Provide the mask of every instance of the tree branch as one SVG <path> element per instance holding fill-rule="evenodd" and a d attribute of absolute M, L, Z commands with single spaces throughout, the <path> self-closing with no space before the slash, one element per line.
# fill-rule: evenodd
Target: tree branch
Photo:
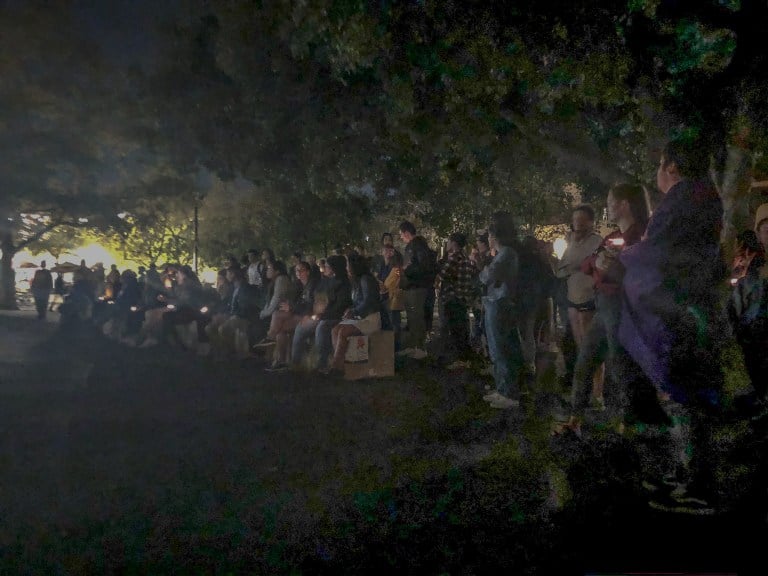
<path fill-rule="evenodd" d="M 77 221 L 59 220 L 50 222 L 27 238 L 15 245 L 16 251 L 21 251 L 29 245 L 42 238 L 47 233 L 60 226 L 68 226 L 77 228 L 85 225 Z"/>
<path fill-rule="evenodd" d="M 630 175 L 621 170 L 617 169 L 605 158 L 598 153 L 590 153 L 582 148 L 577 150 L 551 138 L 536 133 L 536 129 L 527 125 L 524 119 L 516 114 L 509 112 L 503 116 L 513 124 L 524 138 L 546 150 L 550 154 L 574 169 L 580 171 L 587 171 L 601 181 L 609 185 L 621 180 L 632 179 Z"/>

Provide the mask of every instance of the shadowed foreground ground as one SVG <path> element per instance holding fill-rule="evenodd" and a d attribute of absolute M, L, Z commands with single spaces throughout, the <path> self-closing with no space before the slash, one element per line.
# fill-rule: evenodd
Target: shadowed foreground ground
<path fill-rule="evenodd" d="M 265 374 L 255 360 L 223 366 L 183 353 L 128 349 L 87 333 L 59 334 L 54 326 L 22 317 L 0 316 L 0 573 L 250 573 L 335 574 L 341 573 L 564 574 L 685 570 L 766 573 L 762 552 L 766 536 L 764 486 L 742 494 L 736 513 L 716 518 L 678 517 L 651 512 L 642 499 L 632 439 L 604 431 L 585 442 L 570 438 L 551 441 L 548 421 L 529 407 L 525 414 L 495 413 L 481 399 L 487 379 L 470 370 L 450 372 L 428 363 L 408 363 L 394 379 L 352 383 L 306 375 Z M 745 443 L 744 467 L 754 469 L 752 444 Z M 753 475 L 741 472 L 734 481 L 746 486 Z"/>

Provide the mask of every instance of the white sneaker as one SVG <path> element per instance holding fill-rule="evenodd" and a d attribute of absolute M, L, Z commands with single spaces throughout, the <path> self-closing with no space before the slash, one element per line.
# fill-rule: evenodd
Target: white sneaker
<path fill-rule="evenodd" d="M 520 402 L 517 400 L 511 399 L 500 395 L 500 398 L 493 399 L 490 403 L 490 407 L 497 409 L 508 409 L 515 408 L 520 406 Z"/>
<path fill-rule="evenodd" d="M 422 359 L 426 358 L 428 354 L 425 350 L 417 348 L 414 348 L 409 355 L 411 358 L 419 360 Z"/>
<path fill-rule="evenodd" d="M 400 350 L 396 355 L 400 357 L 411 356 L 409 355 L 413 352 L 414 348 L 407 348 Z"/>
<path fill-rule="evenodd" d="M 490 402 L 498 398 L 506 398 L 495 390 L 483 396 L 483 400 Z"/>

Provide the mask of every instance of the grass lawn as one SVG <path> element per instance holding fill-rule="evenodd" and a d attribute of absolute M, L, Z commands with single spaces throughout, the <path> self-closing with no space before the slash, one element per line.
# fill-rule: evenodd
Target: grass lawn
<path fill-rule="evenodd" d="M 0 317 L 0 343 L 8 353 L 0 362 L 0 573 L 91 574 L 115 573 L 318 574 L 402 573 L 417 574 L 572 574 L 661 569 L 738 570 L 764 533 L 765 501 L 717 518 L 670 517 L 648 510 L 639 487 L 638 441 L 631 432 L 621 436 L 606 428 L 583 440 L 549 437 L 550 421 L 541 410 L 542 394 L 516 412 L 495 412 L 481 399 L 490 378 L 474 368 L 450 371 L 426 362 L 408 361 L 393 379 L 350 382 L 292 373 L 267 374 L 255 360 L 220 365 L 185 353 L 125 348 L 91 334 L 37 334 L 35 322 Z M 746 484 L 757 465 L 745 456 L 726 470 L 723 481 Z M 552 373 L 542 376 L 538 391 L 554 392 Z M 22 353 L 4 341 L 23 341 L 38 338 Z M 685 547 L 681 533 L 696 536 L 698 544 Z"/>

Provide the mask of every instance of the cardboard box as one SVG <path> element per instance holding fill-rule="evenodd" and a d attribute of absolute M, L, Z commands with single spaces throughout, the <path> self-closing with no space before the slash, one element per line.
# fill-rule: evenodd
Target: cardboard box
<path fill-rule="evenodd" d="M 369 341 L 368 336 L 360 335 L 356 336 L 347 337 L 348 345 L 345 356 L 345 363 L 366 363 L 369 359 Z"/>
<path fill-rule="evenodd" d="M 349 380 L 355 380 L 367 378 L 373 378 L 394 376 L 394 335 L 392 331 L 379 331 L 367 336 L 352 338 L 367 338 L 367 360 L 353 363 L 345 361 L 344 368 L 344 379 Z"/>

